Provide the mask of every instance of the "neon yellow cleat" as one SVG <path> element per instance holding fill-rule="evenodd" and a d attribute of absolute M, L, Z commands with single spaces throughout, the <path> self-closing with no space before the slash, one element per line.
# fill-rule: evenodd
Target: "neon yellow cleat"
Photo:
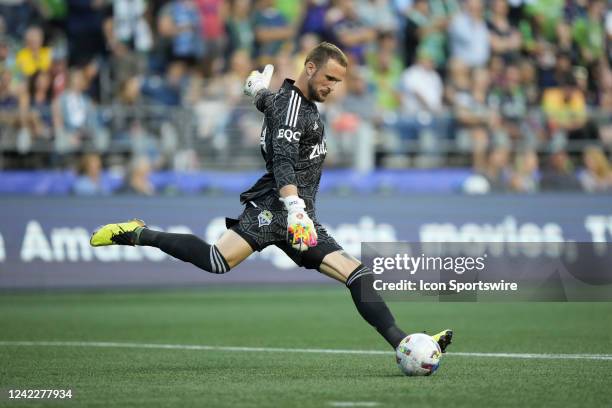
<path fill-rule="evenodd" d="M 138 227 L 146 227 L 146 226 L 144 221 L 137 219 L 133 219 L 129 221 L 122 223 L 108 224 L 97 229 L 92 235 L 90 239 L 90 245 L 95 247 L 113 245 L 126 245 L 135 246 L 137 237 L 136 231 Z"/>
<path fill-rule="evenodd" d="M 437 342 L 441 349 L 442 353 L 445 353 L 447 348 L 452 342 L 453 331 L 449 329 L 446 329 L 432 336 L 431 337 Z"/>

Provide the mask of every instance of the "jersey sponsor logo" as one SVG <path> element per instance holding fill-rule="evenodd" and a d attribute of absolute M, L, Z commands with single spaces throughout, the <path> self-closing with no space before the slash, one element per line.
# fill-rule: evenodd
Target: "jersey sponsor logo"
<path fill-rule="evenodd" d="M 286 126 L 295 128 L 297 124 L 297 120 L 299 115 L 299 111 L 301 104 L 301 97 L 294 91 L 292 91 L 290 100 L 287 111 L 286 119 L 284 125 Z"/>
<path fill-rule="evenodd" d="M 311 160 L 327 153 L 325 140 L 320 143 L 313 146 L 312 145 L 312 150 L 309 159 L 312 159 Z"/>
<path fill-rule="evenodd" d="M 277 134 L 277 139 L 281 139 L 283 138 L 287 140 L 288 142 L 295 141 L 299 141 L 299 140 L 301 136 L 301 132 L 295 131 L 293 131 L 289 129 L 279 129 L 278 136 Z"/>
<path fill-rule="evenodd" d="M 263 210 L 258 216 L 258 223 L 260 228 L 263 226 L 267 226 L 271 224 L 273 218 L 273 214 L 268 210 Z"/>

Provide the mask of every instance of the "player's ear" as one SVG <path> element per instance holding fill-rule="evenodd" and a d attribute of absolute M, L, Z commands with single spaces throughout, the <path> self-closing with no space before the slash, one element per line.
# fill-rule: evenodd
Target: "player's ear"
<path fill-rule="evenodd" d="M 305 65 L 305 69 L 308 77 L 310 78 L 315 74 L 317 66 L 311 61 L 308 61 Z"/>

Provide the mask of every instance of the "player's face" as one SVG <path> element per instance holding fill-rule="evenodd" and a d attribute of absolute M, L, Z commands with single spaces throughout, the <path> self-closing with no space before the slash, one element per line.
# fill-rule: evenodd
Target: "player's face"
<path fill-rule="evenodd" d="M 329 59 L 325 65 L 317 69 L 313 66 L 313 73 L 308 82 L 308 89 L 310 98 L 317 102 L 324 102 L 329 95 L 334 89 L 335 85 L 343 80 L 346 74 L 346 68 L 342 66 L 339 62 L 334 59 Z"/>

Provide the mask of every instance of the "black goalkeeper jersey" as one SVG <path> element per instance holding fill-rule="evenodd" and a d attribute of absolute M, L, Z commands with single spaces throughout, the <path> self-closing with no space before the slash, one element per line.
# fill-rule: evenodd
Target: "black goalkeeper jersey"
<path fill-rule="evenodd" d="M 262 90 L 256 95 L 254 103 L 258 110 L 265 114 L 261 135 L 261 152 L 266 162 L 266 172 L 251 188 L 240 195 L 241 202 L 246 203 L 270 194 L 279 195 L 278 190 L 286 185 L 292 184 L 297 186 L 299 195 L 305 202 L 308 211 L 314 211 L 315 196 L 318 190 L 324 160 L 326 153 L 326 141 L 324 135 L 324 127 L 316 105 L 304 97 L 301 91 L 294 85 L 294 80 L 286 79 L 278 92 L 274 93 L 268 90 Z"/>

